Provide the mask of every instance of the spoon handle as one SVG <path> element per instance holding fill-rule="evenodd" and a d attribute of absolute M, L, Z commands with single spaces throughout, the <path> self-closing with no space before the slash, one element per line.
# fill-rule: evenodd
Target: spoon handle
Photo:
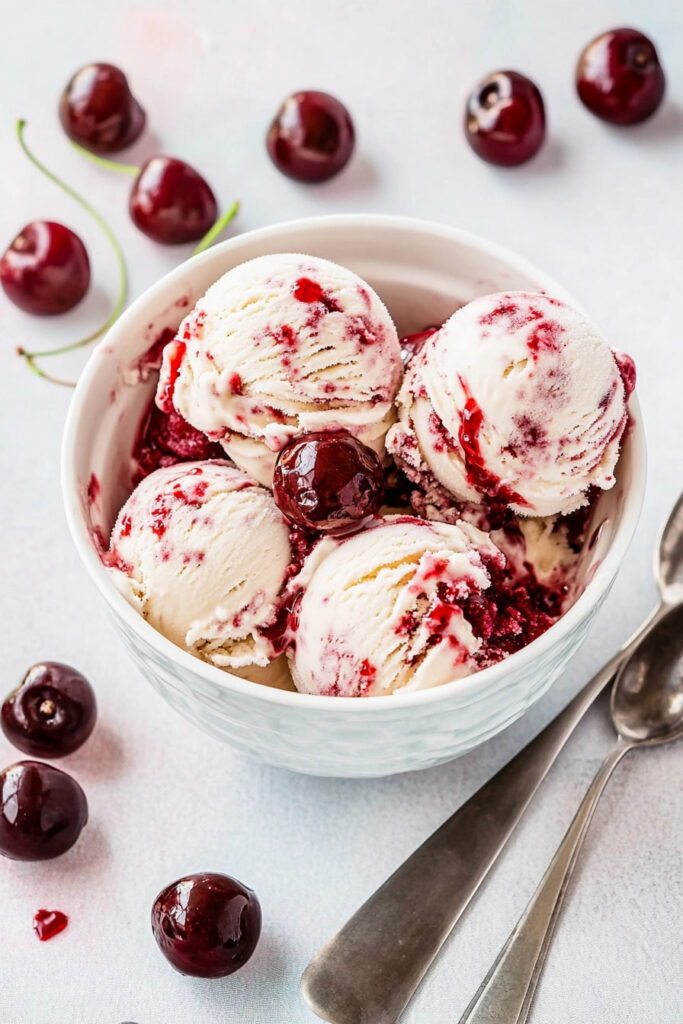
<path fill-rule="evenodd" d="M 458 1024 L 522 1024 L 526 1021 L 536 988 L 551 942 L 564 897 L 584 839 L 601 795 L 614 769 L 632 745 L 619 739 L 599 769 L 542 880 L 510 936 Z"/>
<path fill-rule="evenodd" d="M 314 1013 L 333 1024 L 395 1024 L 449 933 L 497 859 L 534 794 L 578 723 L 625 658 L 664 612 L 660 604 L 619 652 L 613 656 L 556 718 L 463 805 L 399 867 L 310 962 L 301 979 L 302 994 Z"/>

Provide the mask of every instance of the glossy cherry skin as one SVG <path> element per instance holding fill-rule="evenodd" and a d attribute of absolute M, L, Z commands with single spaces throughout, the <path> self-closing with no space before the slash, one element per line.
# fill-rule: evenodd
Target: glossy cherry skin
<path fill-rule="evenodd" d="M 540 91 L 532 81 L 520 73 L 508 70 L 493 73 L 480 82 L 469 96 L 466 105 L 464 126 L 467 139 L 473 150 L 483 159 L 491 163 L 503 166 L 514 166 L 525 162 L 535 155 L 544 141 L 546 130 L 545 108 Z"/>
<path fill-rule="evenodd" d="M 86 249 L 79 237 L 65 225 L 50 221 L 35 221 L 26 225 L 7 248 L 0 260 L 0 282 L 6 294 L 15 305 L 33 315 L 53 315 L 66 312 L 74 307 L 87 292 L 90 281 L 90 265 Z"/>
<path fill-rule="evenodd" d="M 94 691 L 85 677 L 70 666 L 56 662 L 42 662 L 31 667 L 20 685 L 3 703 L 0 718 L 3 731 L 8 740 L 25 753 L 35 757 L 54 758 L 72 753 L 88 739 L 96 723 L 97 709 Z"/>
<path fill-rule="evenodd" d="M 202 873 L 183 877 L 164 889 L 155 900 L 151 914 L 153 934 L 164 956 L 180 973 L 205 978 L 220 978 L 236 972 L 248 961 L 257 945 L 261 929 L 261 908 L 255 893 L 235 879 L 223 874 Z"/>
<path fill-rule="evenodd" d="M 381 505 L 384 492 L 384 475 L 381 461 L 376 452 L 345 431 L 333 433 L 317 432 L 294 438 L 279 453 L 274 472 L 273 494 L 280 511 L 298 527 L 328 533 L 345 533 L 362 526 L 365 520 L 377 513 Z"/>
<path fill-rule="evenodd" d="M 70 775 L 50 765 L 26 760 L 10 766 L 0 773 L 0 854 L 15 860 L 34 861 L 54 858 L 64 853 L 74 845 L 88 819 L 87 800 L 81 787 Z"/>
<path fill-rule="evenodd" d="M 266 142 L 268 151 L 277 168 L 290 177 L 303 182 L 321 182 L 335 175 L 346 165 L 353 151 L 355 140 L 354 126 L 348 111 L 342 103 L 327 93 L 316 91 L 300 91 L 287 98 L 275 116 L 268 131 Z"/>
<path fill-rule="evenodd" d="M 116 66 L 105 63 L 94 63 L 85 66 L 75 73 L 68 83 L 60 99 L 59 114 L 63 128 L 70 138 L 95 153 L 110 153 L 119 151 L 131 145 L 141 134 L 145 125 L 145 113 L 131 93 L 125 74 Z"/>
<path fill-rule="evenodd" d="M 576 71 L 576 88 L 581 101 L 593 114 L 610 123 L 621 125 L 635 124 L 651 116 L 660 105 L 665 91 L 665 76 L 652 41 L 640 32 L 630 28 L 621 28 L 606 32 L 589 43 L 580 56 Z"/>
<path fill-rule="evenodd" d="M 165 244 L 178 244 L 200 240 L 214 223 L 218 212 L 216 200 L 211 188 L 202 176 L 184 161 L 171 157 L 157 156 L 147 161 L 142 167 L 134 185 L 129 204 L 130 214 L 137 227 L 155 241 Z"/>

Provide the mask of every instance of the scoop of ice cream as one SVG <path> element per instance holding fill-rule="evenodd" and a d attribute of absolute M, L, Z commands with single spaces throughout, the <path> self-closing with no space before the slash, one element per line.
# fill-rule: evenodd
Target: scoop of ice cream
<path fill-rule="evenodd" d="M 460 501 L 504 504 L 521 515 L 549 515 L 569 512 L 585 504 L 590 487 L 608 489 L 615 483 L 614 471 L 627 418 L 627 390 L 617 360 L 595 325 L 585 316 L 559 300 L 540 294 L 513 292 L 481 297 L 458 310 L 412 359 L 398 397 L 399 421 L 391 430 L 386 445 L 413 480 L 426 486 L 434 480 Z"/>
<path fill-rule="evenodd" d="M 505 559 L 485 534 L 468 524 L 429 523 L 406 515 L 380 519 L 377 525 L 338 543 L 326 538 L 314 548 L 296 582 L 303 588 L 298 610 L 294 652 L 289 654 L 293 680 L 300 691 L 323 695 L 346 696 L 380 695 L 437 686 L 473 673 L 479 666 L 477 656 L 491 631 L 490 610 L 481 604 L 482 595 L 490 585 L 492 568 L 501 569 Z"/>
<path fill-rule="evenodd" d="M 383 455 L 385 434 L 395 417 L 393 401 L 402 379 L 402 362 L 396 329 L 383 303 L 372 289 L 351 271 L 325 260 L 293 253 L 260 257 L 230 270 L 211 286 L 179 328 L 178 337 L 165 348 L 157 401 L 162 409 L 173 407 L 193 426 L 219 441 L 238 465 L 263 484 L 270 486 L 277 453 L 289 439 L 300 433 L 346 429 Z"/>
<path fill-rule="evenodd" d="M 154 471 L 137 486 L 119 513 L 112 535 L 108 560 L 118 586 L 137 610 L 158 630 L 177 645 L 218 666 L 236 668 L 252 665 L 266 665 L 275 654 L 261 630 L 273 621 L 290 560 L 289 531 L 269 492 L 223 461 L 182 463 Z"/>

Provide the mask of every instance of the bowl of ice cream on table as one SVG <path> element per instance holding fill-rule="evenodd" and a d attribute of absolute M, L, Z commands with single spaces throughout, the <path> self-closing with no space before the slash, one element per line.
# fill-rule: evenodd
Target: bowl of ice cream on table
<path fill-rule="evenodd" d="M 513 722 L 554 683 L 585 635 L 613 582 L 637 523 L 645 480 L 645 446 L 632 363 L 559 284 L 514 254 L 456 229 L 397 217 L 340 215 L 276 225 L 218 245 L 176 269 L 138 299 L 113 327 L 82 373 L 68 418 L 63 449 L 63 488 L 71 532 L 82 557 L 142 675 L 188 720 L 251 756 L 297 771 L 334 776 L 378 776 L 434 765 L 463 753 Z"/>

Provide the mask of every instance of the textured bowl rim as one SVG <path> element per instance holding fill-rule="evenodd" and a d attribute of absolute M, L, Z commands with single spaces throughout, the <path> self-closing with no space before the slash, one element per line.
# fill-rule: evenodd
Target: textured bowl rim
<path fill-rule="evenodd" d="M 293 230 L 336 228 L 340 226 L 383 229 L 402 228 L 452 240 L 503 262 L 538 280 L 543 288 L 569 299 L 576 306 L 580 305 L 552 277 L 515 252 L 468 231 L 419 218 L 381 214 L 336 214 L 288 220 L 246 232 L 216 245 L 180 264 L 147 289 L 128 307 L 95 348 L 81 374 L 68 411 L 63 438 L 61 468 L 62 491 L 70 533 L 83 562 L 105 601 L 133 632 L 184 673 L 202 677 L 205 681 L 246 697 L 286 707 L 316 709 L 318 713 L 351 714 L 393 712 L 401 708 L 449 700 L 456 692 L 461 704 L 483 698 L 509 672 L 522 670 L 569 636 L 577 626 L 601 600 L 615 578 L 637 526 L 644 495 L 646 472 L 646 453 L 641 411 L 635 394 L 630 398 L 634 419 L 631 436 L 633 477 L 630 488 L 625 491 L 620 520 L 608 550 L 582 594 L 567 612 L 541 636 L 501 662 L 461 679 L 428 689 L 355 699 L 307 694 L 283 690 L 235 676 L 184 651 L 154 629 L 120 594 L 95 550 L 90 533 L 83 522 L 76 466 L 81 415 L 87 394 L 100 369 L 102 358 L 115 358 L 116 338 L 124 334 L 143 308 L 176 281 L 186 278 L 190 271 L 215 258 L 218 253 L 228 253 L 247 242 L 274 241 Z"/>

